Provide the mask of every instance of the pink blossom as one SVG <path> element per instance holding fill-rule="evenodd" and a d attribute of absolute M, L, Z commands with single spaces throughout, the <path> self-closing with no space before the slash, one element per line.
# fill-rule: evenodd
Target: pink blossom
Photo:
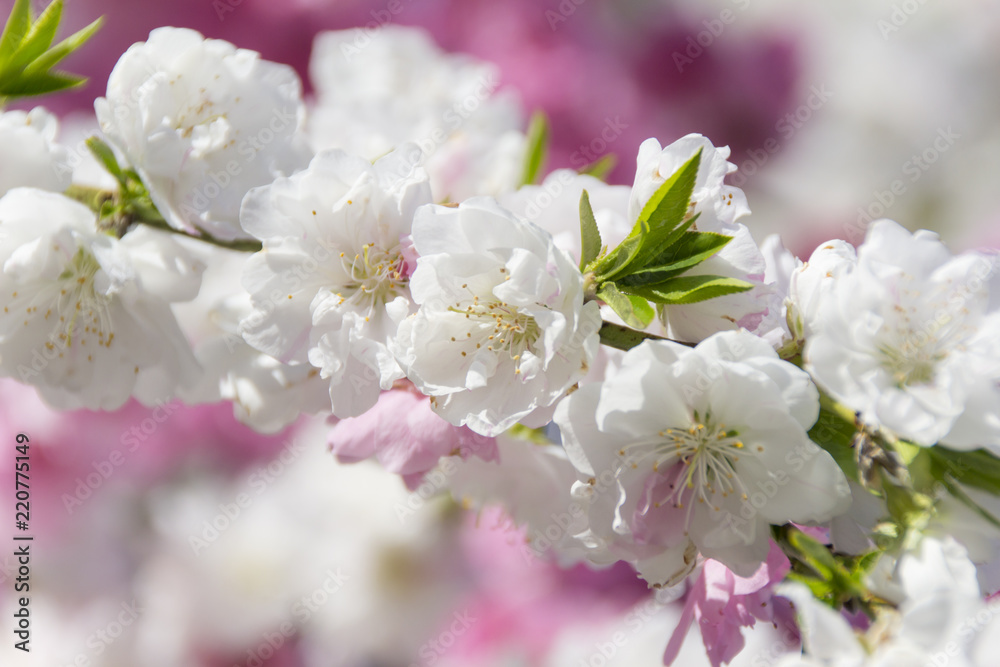
<path fill-rule="evenodd" d="M 269 460 L 285 445 L 294 428 L 275 436 L 260 435 L 234 420 L 230 404 L 220 403 L 190 407 L 175 401 L 150 408 L 132 400 L 115 412 L 96 412 L 84 410 L 57 412 L 46 405 L 32 388 L 4 379 L 0 384 L 0 434 L 6 442 L 13 443 L 18 432 L 29 436 L 32 518 L 31 527 L 40 534 L 59 534 L 77 519 L 79 510 L 91 497 L 103 494 L 111 487 L 122 485 L 141 487 L 160 483 L 194 459 L 209 467 L 235 473 L 256 462 Z M 14 460 L 13 456 L 0 459 L 0 492 L 12 494 Z"/>
<path fill-rule="evenodd" d="M 408 383 L 399 383 L 398 388 L 382 393 L 375 407 L 359 417 L 340 420 L 331 431 L 328 441 L 332 451 L 341 463 L 354 463 L 374 456 L 389 471 L 401 475 L 408 488 L 412 490 L 419 486 L 425 474 L 435 466 L 441 457 L 459 455 L 464 459 L 473 454 L 486 461 L 499 461 L 496 440 L 479 435 L 467 428 L 453 426 L 433 412 L 428 398 L 420 394 Z"/>
<path fill-rule="evenodd" d="M 402 271 L 402 275 L 409 279 L 416 267 L 418 256 L 413 243 L 412 235 L 407 234 L 400 237 L 400 241 L 401 255 L 404 261 Z"/>
<path fill-rule="evenodd" d="M 517 656 L 526 665 L 550 664 L 548 658 L 557 639 L 569 628 L 591 627 L 597 629 L 617 621 L 639 602 L 650 599 L 649 589 L 628 564 L 620 562 L 609 568 L 596 570 L 583 563 L 566 570 L 555 563 L 537 559 L 524 550 L 526 534 L 525 529 L 515 527 L 511 519 L 500 508 L 490 507 L 477 515 L 469 514 L 461 535 L 460 548 L 469 569 L 471 595 L 457 608 L 476 620 L 466 631 L 457 636 L 454 643 L 442 657 L 446 666 L 491 664 L 503 656 Z"/>
<path fill-rule="evenodd" d="M 687 600 L 678 625 L 668 644 L 664 656 L 664 665 L 670 665 L 676 659 L 692 622 L 697 619 L 708 655 L 713 667 L 728 663 L 742 650 L 745 642 L 741 632 L 742 627 L 753 627 L 758 619 L 774 623 L 790 618 L 787 600 L 772 597 L 772 586 L 784 579 L 790 568 L 789 561 L 776 544 L 772 541 L 767 559 L 750 578 L 739 577 L 719 562 L 709 559 L 704 562 L 701 573 L 687 594 Z"/>

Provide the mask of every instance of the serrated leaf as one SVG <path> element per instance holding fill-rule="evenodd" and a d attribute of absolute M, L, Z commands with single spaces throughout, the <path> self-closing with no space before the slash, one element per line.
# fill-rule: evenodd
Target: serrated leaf
<path fill-rule="evenodd" d="M 639 220 L 647 220 L 649 227 L 647 237 L 635 260 L 638 266 L 644 266 L 663 253 L 680 238 L 681 233 L 679 229 L 688 214 L 691 196 L 696 180 L 703 149 L 699 149 L 667 182 L 673 181 L 672 187 L 658 190 L 645 205 L 639 216 Z"/>
<path fill-rule="evenodd" d="M 655 311 L 646 300 L 635 295 L 630 295 L 622 293 L 613 282 L 606 282 L 601 285 L 597 293 L 597 297 L 609 305 L 628 326 L 638 329 L 645 329 L 655 316 Z"/>
<path fill-rule="evenodd" d="M 665 305 L 682 305 L 696 303 L 721 296 L 743 292 L 753 288 L 752 284 L 738 279 L 712 275 L 701 275 L 697 276 L 679 276 L 656 285 L 630 286 L 621 285 L 620 288 L 627 293 L 642 297 L 652 302 Z"/>
<path fill-rule="evenodd" d="M 86 78 L 64 73 L 50 73 L 36 74 L 29 78 L 19 78 L 0 87 L 0 96 L 7 97 L 40 95 L 59 91 L 78 86 L 86 82 Z"/>
<path fill-rule="evenodd" d="M 603 245 L 600 233 L 589 198 L 588 190 L 583 190 L 580 201 L 581 238 L 582 242 L 580 268 L 583 272 L 587 266 L 597 259 L 600 254 Z"/>
<path fill-rule="evenodd" d="M 0 42 L 0 75 L 4 71 L 10 58 L 24 39 L 30 27 L 30 0 L 16 0 L 4 29 Z"/>
<path fill-rule="evenodd" d="M 685 231 L 677 242 L 669 247 L 665 252 L 651 262 L 646 268 L 628 275 L 618 281 L 621 285 L 644 285 L 660 283 L 677 276 L 694 267 L 717 253 L 733 239 L 729 236 L 711 232 Z"/>
<path fill-rule="evenodd" d="M 48 49 L 54 40 L 62 14 L 63 0 L 54 0 L 31 25 L 26 35 L 17 49 L 12 56 L 9 62 L 10 66 L 18 69 L 23 68 L 40 56 Z"/>
<path fill-rule="evenodd" d="M 128 179 L 122 170 L 112 149 L 102 140 L 96 136 L 92 136 L 85 141 L 88 148 L 95 157 L 104 167 L 120 184 L 124 189 L 128 184 Z"/>
<path fill-rule="evenodd" d="M 642 240 L 642 234 L 633 233 L 628 236 L 616 247 L 604 256 L 593 268 L 595 276 L 598 281 L 612 281 L 613 277 L 623 272 L 638 251 Z"/>
<path fill-rule="evenodd" d="M 666 251 L 683 233 L 682 224 L 687 213 L 701 157 L 700 150 L 659 187 L 642 209 L 635 225 L 626 239 L 595 267 L 595 273 L 600 280 L 613 280 L 645 267 L 649 261 Z"/>
<path fill-rule="evenodd" d="M 608 154 L 593 162 L 581 168 L 578 173 L 595 177 L 605 182 L 608 176 L 617 164 L 617 157 L 613 154 Z"/>
<path fill-rule="evenodd" d="M 57 44 L 25 67 L 24 71 L 25 75 L 29 75 L 47 71 L 57 64 L 67 56 L 79 48 L 99 30 L 103 23 L 103 16 Z"/>
<path fill-rule="evenodd" d="M 532 117 L 527 132 L 527 145 L 524 166 L 522 172 L 521 185 L 529 185 L 535 183 L 541 173 L 547 155 L 549 136 L 549 123 L 546 115 L 542 112 L 536 112 Z"/>

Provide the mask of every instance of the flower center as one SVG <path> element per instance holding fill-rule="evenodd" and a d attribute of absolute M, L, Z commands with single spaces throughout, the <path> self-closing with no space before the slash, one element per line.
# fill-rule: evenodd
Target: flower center
<path fill-rule="evenodd" d="M 89 335 L 97 336 L 99 346 L 110 347 L 114 336 L 109 308 L 110 298 L 96 292 L 94 283 L 96 274 L 101 268 L 94 256 L 83 248 L 79 248 L 68 265 L 59 276 L 61 284 L 56 306 L 60 323 L 65 324 L 66 333 L 58 336 L 71 347 L 76 337 L 82 346 L 86 346 Z M 49 319 L 51 311 L 47 311 L 45 318 Z"/>
<path fill-rule="evenodd" d="M 111 299 L 95 290 L 95 278 L 101 267 L 93 255 L 83 248 L 78 248 L 54 283 L 36 287 L 30 297 L 13 292 L 8 306 L 4 306 L 4 316 L 14 317 L 13 313 L 24 309 L 24 326 L 29 327 L 40 317 L 51 329 L 44 343 L 46 350 L 55 353 L 57 347 L 62 350 L 70 349 L 77 342 L 83 352 L 90 341 L 96 336 L 98 346 L 110 347 L 114 337 L 109 306 Z M 92 356 L 88 353 L 87 358 L 92 362 Z M 64 356 L 61 350 L 57 356 Z"/>
<path fill-rule="evenodd" d="M 504 353 L 514 362 L 516 375 L 522 373 L 520 368 L 522 353 L 530 350 L 542 332 L 534 317 L 515 306 L 495 298 L 492 294 L 485 300 L 473 294 L 471 302 L 458 302 L 449 307 L 449 311 L 464 315 L 466 320 L 472 320 L 472 329 L 466 333 L 466 341 L 461 341 L 453 337 L 452 342 L 475 342 L 475 350 L 485 349 L 499 354 Z M 463 358 L 469 354 L 465 351 L 461 351 Z M 506 274 L 506 269 L 500 268 L 501 274 Z M 468 284 L 463 284 L 463 289 L 469 289 Z"/>
<path fill-rule="evenodd" d="M 907 386 L 931 383 L 935 377 L 935 366 L 947 356 L 947 351 L 937 350 L 936 340 L 929 336 L 929 342 L 922 343 L 913 338 L 904 339 L 900 345 L 896 346 L 885 345 L 880 348 L 882 355 L 882 366 L 890 372 L 897 387 L 901 389 Z"/>
<path fill-rule="evenodd" d="M 950 301 L 930 304 L 918 303 L 919 293 L 904 288 L 901 295 L 904 304 L 913 303 L 908 309 L 901 305 L 895 305 L 882 333 L 878 349 L 881 355 L 881 366 L 891 374 L 896 386 L 901 389 L 907 386 L 930 383 L 934 380 L 937 365 L 947 357 L 950 349 L 961 349 L 963 340 L 972 330 L 968 325 L 965 317 L 951 313 L 953 307 Z M 924 319 L 917 315 L 918 311 L 929 312 L 934 305 L 935 317 Z"/>
<path fill-rule="evenodd" d="M 746 488 L 738 476 L 735 465 L 744 446 L 736 430 L 726 428 L 724 423 L 715 423 L 707 414 L 703 421 L 696 411 L 691 425 L 686 428 L 671 427 L 658 432 L 655 436 L 625 445 L 618 453 L 634 468 L 652 459 L 652 471 L 657 474 L 662 468 L 679 463 L 678 469 L 671 474 L 672 481 L 666 494 L 652 504 L 657 507 L 670 503 L 679 509 L 688 508 L 687 520 L 690 521 L 690 510 L 694 502 L 706 503 L 716 511 L 722 509 L 712 501 L 717 493 L 725 498 L 734 493 L 740 493 L 743 500 L 747 498 Z M 640 450 L 629 457 L 628 450 Z"/>
<path fill-rule="evenodd" d="M 351 300 L 352 305 L 368 312 L 368 317 L 376 307 L 381 306 L 395 298 L 406 286 L 409 280 L 402 273 L 403 258 L 399 246 L 388 251 L 373 244 L 366 244 L 352 258 L 342 251 L 339 256 L 343 269 L 349 277 L 348 281 L 339 286 L 340 291 L 336 292 L 341 304 Z"/>

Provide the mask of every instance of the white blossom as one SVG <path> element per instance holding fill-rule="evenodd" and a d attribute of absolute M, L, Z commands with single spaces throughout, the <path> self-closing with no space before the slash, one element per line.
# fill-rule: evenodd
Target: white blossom
<path fill-rule="evenodd" d="M 589 532 L 579 537 L 594 549 L 598 563 L 622 558 L 633 563 L 650 585 L 674 585 L 693 568 L 697 554 L 718 560 L 741 576 L 748 576 L 765 560 L 769 547 L 769 524 L 822 522 L 844 512 L 851 502 L 847 481 L 830 455 L 808 439 L 807 432 L 819 413 L 818 394 L 805 372 L 779 359 L 770 344 L 745 332 L 721 332 L 692 349 L 669 341 L 646 342 L 626 353 L 619 372 L 605 383 L 585 385 L 557 407 L 556 417 L 568 455 L 581 476 L 573 492 L 589 505 Z"/>
<path fill-rule="evenodd" d="M 43 397 L 57 408 L 117 409 L 132 395 L 147 404 L 168 399 L 178 387 L 193 384 L 199 368 L 168 304 L 191 299 L 197 294 L 201 268 L 169 236 L 142 226 L 120 240 L 95 230 L 95 214 L 84 206 L 59 194 L 19 187 L 0 199 L 0 303 L 0 372 L 36 386 Z"/>
<path fill-rule="evenodd" d="M 17 187 L 32 187 L 59 193 L 69 187 L 73 171 L 69 164 L 67 149 L 56 142 L 58 120 L 42 107 L 37 107 L 28 112 L 14 110 L 0 113 L 0 196 Z"/>
<path fill-rule="evenodd" d="M 460 201 L 476 195 L 497 195 L 518 187 L 527 140 L 520 130 L 523 120 L 519 102 L 510 91 L 499 91 L 499 69 L 466 55 L 444 53 L 423 29 L 388 24 L 359 44 L 357 30 L 326 32 L 316 36 L 309 72 L 316 91 L 316 102 L 310 118 L 310 133 L 317 149 L 340 148 L 373 160 L 406 142 L 415 142 L 426 155 L 432 188 L 438 200 Z"/>
<path fill-rule="evenodd" d="M 304 137 L 298 131 L 305 114 L 300 81 L 291 67 L 263 60 L 256 52 L 238 48 L 223 40 L 207 39 L 193 30 L 165 27 L 151 31 L 148 41 L 134 44 L 123 54 L 109 77 L 107 95 L 94 103 L 101 129 L 139 173 L 159 211 L 173 227 L 190 231 L 201 229 L 226 240 L 246 236 L 239 226 L 239 207 L 246 192 L 305 166 L 310 158 Z"/>
<path fill-rule="evenodd" d="M 628 221 L 633 225 L 654 193 L 701 149 L 701 156 L 690 201 L 689 216 L 698 216 L 692 230 L 720 233 L 734 238 L 716 254 L 687 272 L 685 276 L 714 275 L 742 280 L 755 286 L 746 292 L 727 295 L 696 303 L 660 307 L 660 318 L 669 338 L 689 342 L 698 342 L 718 331 L 744 329 L 760 335 L 774 328 L 773 317 L 768 318 L 774 299 L 774 289 L 765 282 L 766 260 L 745 225 L 736 221 L 750 213 L 745 194 L 739 188 L 723 183 L 726 175 L 735 171 L 737 167 L 727 161 L 730 152 L 728 147 L 717 148 L 703 135 L 690 134 L 665 147 L 653 138 L 643 141 L 637 157 L 637 168 L 628 208 Z"/>
<path fill-rule="evenodd" d="M 381 389 L 388 389 L 404 375 L 387 346 L 396 333 L 398 323 L 412 311 L 403 241 L 410 231 L 416 207 L 431 201 L 426 174 L 420 165 L 420 151 L 409 144 L 373 163 L 337 150 L 319 153 L 306 170 L 248 193 L 241 216 L 244 229 L 263 241 L 264 248 L 247 262 L 243 281 L 252 298 L 254 312 L 242 321 L 241 333 L 252 346 L 287 364 L 312 363 L 329 383 L 333 413 L 339 417 L 357 416 L 374 405 Z"/>
<path fill-rule="evenodd" d="M 988 311 L 990 278 L 997 269 L 997 257 L 974 252 L 953 256 L 934 233 L 923 231 L 912 234 L 893 221 L 883 220 L 873 223 L 855 261 L 829 272 L 835 277 L 816 290 L 811 330 L 804 352 L 806 367 L 821 387 L 846 406 L 860 412 L 864 422 L 886 428 L 920 445 L 931 445 L 941 442 L 963 450 L 987 446 L 1000 450 L 1000 344 L 1000 313 Z"/>
<path fill-rule="evenodd" d="M 771 314 L 774 303 L 775 287 L 765 283 L 766 262 L 748 229 L 740 223 L 723 232 L 734 237 L 720 251 L 686 272 L 683 276 L 713 275 L 742 280 L 753 285 L 752 289 L 739 293 L 724 295 L 693 304 L 669 305 L 660 307 L 660 318 L 670 339 L 696 343 L 719 331 L 744 329 L 761 336 L 775 327 Z"/>
<path fill-rule="evenodd" d="M 188 404 L 212 403 L 224 400 L 232 402 L 234 417 L 261 433 L 277 433 L 297 420 L 301 414 L 316 414 L 329 411 L 328 381 L 321 378 L 319 369 L 307 364 L 289 365 L 251 347 L 239 334 L 239 323 L 253 312 L 250 296 L 241 286 L 238 279 L 249 256 L 243 252 L 227 250 L 199 242 L 183 239 L 184 245 L 195 246 L 190 250 L 206 265 L 202 288 L 197 298 L 190 302 L 175 305 L 173 309 L 186 336 L 193 342 L 195 355 L 203 369 L 199 383 L 179 393 L 181 398 Z"/>
<path fill-rule="evenodd" d="M 700 148 L 702 152 L 691 199 L 691 213 L 699 215 L 696 225 L 699 230 L 726 233 L 736 232 L 736 221 L 750 213 L 745 194 L 741 189 L 723 183 L 726 175 L 737 171 L 736 165 L 727 161 L 731 150 L 727 147 L 715 147 L 710 140 L 699 134 L 690 134 L 663 148 L 655 138 L 648 139 L 641 144 L 637 158 L 637 169 L 628 211 L 629 220 L 635 223 L 645 205 L 660 186 L 677 172 Z"/>
<path fill-rule="evenodd" d="M 786 583 L 779 586 L 778 593 L 793 600 L 803 634 L 804 655 L 783 657 L 778 663 L 778 667 L 898 667 L 913 665 L 951 665 L 955 667 L 988 667 L 995 664 L 996 604 L 986 605 L 982 598 L 976 580 L 976 572 L 964 549 L 953 540 L 924 537 L 914 552 L 904 554 L 896 568 L 903 595 L 898 611 L 883 609 L 883 617 L 859 638 L 843 616 L 816 599 L 801 583 Z"/>
<path fill-rule="evenodd" d="M 603 244 L 613 249 L 629 234 L 633 225 L 626 218 L 628 204 L 631 191 L 627 186 L 610 185 L 592 176 L 581 174 L 569 169 L 559 169 L 548 174 L 540 185 L 525 185 L 516 191 L 497 197 L 501 205 L 552 234 L 555 245 L 578 260 L 581 249 L 580 205 L 582 193 L 586 189 Z"/>
<path fill-rule="evenodd" d="M 465 425 L 484 435 L 495 436 L 519 421 L 535 427 L 549 421 L 552 405 L 585 375 L 596 353 L 601 322 L 597 302 L 584 303 L 583 278 L 571 258 L 555 246 L 549 234 L 509 212 L 489 198 L 474 198 L 457 207 L 431 206 L 420 208 L 414 221 L 413 242 L 420 259 L 410 283 L 414 299 L 421 306 L 415 315 L 401 322 L 395 348 L 399 362 L 420 392 L 431 396 L 436 411 L 452 424 Z"/>
<path fill-rule="evenodd" d="M 802 263 L 791 272 L 788 281 L 788 313 L 787 318 L 792 332 L 799 341 L 809 337 L 820 316 L 820 306 L 823 302 L 821 294 L 830 289 L 842 274 L 851 270 L 857 260 L 857 255 L 853 246 L 843 240 L 832 240 L 821 245 L 815 249 L 807 262 Z"/>

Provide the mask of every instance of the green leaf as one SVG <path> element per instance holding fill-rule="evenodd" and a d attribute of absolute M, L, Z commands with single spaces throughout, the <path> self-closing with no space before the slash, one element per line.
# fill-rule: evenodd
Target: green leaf
<path fill-rule="evenodd" d="M 64 73 L 41 73 L 28 78 L 20 78 L 4 85 L 0 91 L 0 95 L 7 97 L 20 97 L 47 94 L 78 86 L 86 82 L 86 78 Z"/>
<path fill-rule="evenodd" d="M 527 132 L 527 150 L 521 180 L 521 185 L 529 185 L 535 183 L 541 173 L 547 155 L 549 136 L 549 122 L 544 112 L 536 112 L 532 117 Z"/>
<path fill-rule="evenodd" d="M 51 68 L 85 43 L 102 26 L 101 18 L 50 48 L 56 36 L 63 9 L 63 0 L 54 0 L 34 22 L 30 14 L 30 0 L 17 0 L 0 41 L 0 106 L 7 98 L 46 94 L 78 86 L 85 82 L 86 78 L 63 72 L 52 72 Z"/>
<path fill-rule="evenodd" d="M 96 20 L 89 25 L 67 38 L 63 40 L 26 66 L 24 70 L 25 76 L 47 71 L 71 53 L 79 48 L 99 30 L 103 23 L 103 17 Z"/>
<path fill-rule="evenodd" d="M 662 337 L 639 331 L 620 325 L 608 322 L 604 322 L 599 332 L 600 340 L 602 344 L 620 350 L 627 351 L 639 345 L 647 340 L 666 340 Z"/>
<path fill-rule="evenodd" d="M 950 494 L 997 529 L 1000 528 L 1000 521 L 995 516 L 980 505 L 962 489 L 960 485 L 953 482 L 946 477 L 941 481 Z"/>
<path fill-rule="evenodd" d="M 595 267 L 595 274 L 600 281 L 613 280 L 643 268 L 654 258 L 665 252 L 680 236 L 687 229 L 682 225 L 688 212 L 690 199 L 701 158 L 701 148 L 696 154 L 658 188 L 641 211 L 635 225 L 626 239 Z"/>
<path fill-rule="evenodd" d="M 651 262 L 646 268 L 621 278 L 618 282 L 623 285 L 644 285 L 660 283 L 683 273 L 714 255 L 730 242 L 733 237 L 711 232 L 685 231 L 681 236 L 678 242 L 669 247 L 664 253 Z"/>
<path fill-rule="evenodd" d="M 620 286 L 622 290 L 630 294 L 643 297 L 652 302 L 665 305 L 680 305 L 696 303 L 721 296 L 747 291 L 753 288 L 752 284 L 738 279 L 712 275 L 699 275 L 697 276 L 683 276 L 672 278 L 660 284 L 637 286 Z"/>
<path fill-rule="evenodd" d="M 788 535 L 788 541 L 801 557 L 801 560 L 817 573 L 824 580 L 829 582 L 833 591 L 839 592 L 845 597 L 855 597 L 862 598 L 867 596 L 868 592 L 851 574 L 826 546 L 813 538 L 798 530 L 789 530 Z"/>
<path fill-rule="evenodd" d="M 122 170 L 112 149 L 102 140 L 96 136 L 92 136 L 85 141 L 88 148 L 95 157 L 111 175 L 115 177 L 124 189 L 128 186 L 128 179 Z"/>
<path fill-rule="evenodd" d="M 852 446 L 852 440 L 858 429 L 853 422 L 848 422 L 829 410 L 822 408 L 815 424 L 808 433 L 810 439 L 830 454 L 848 479 L 856 481 L 860 478 Z"/>
<path fill-rule="evenodd" d="M 689 212 L 690 201 L 700 164 L 702 149 L 699 149 L 666 183 L 671 183 L 671 187 L 661 187 L 645 205 L 639 216 L 639 221 L 647 221 L 648 227 L 645 240 L 635 260 L 639 266 L 645 266 L 654 258 L 662 254 L 679 239 L 683 232 L 681 228 Z M 686 221 L 693 224 L 693 218 Z"/>
<path fill-rule="evenodd" d="M 596 296 L 609 305 L 623 320 L 628 326 L 638 329 L 645 329 L 655 316 L 655 311 L 645 299 L 634 295 L 623 294 L 612 281 L 601 284 Z"/>
<path fill-rule="evenodd" d="M 605 182 L 608 176 L 617 164 L 617 157 L 613 154 L 608 154 L 593 162 L 581 168 L 578 173 L 582 175 L 589 175 Z"/>
<path fill-rule="evenodd" d="M 834 592 L 832 587 L 829 582 L 810 576 L 806 576 L 793 571 L 788 573 L 787 579 L 805 585 L 816 599 L 822 601 L 828 601 L 834 597 Z"/>
<path fill-rule="evenodd" d="M 5 71 L 9 59 L 14 53 L 25 37 L 30 27 L 30 0 L 16 0 L 0 40 L 0 76 Z"/>
<path fill-rule="evenodd" d="M 963 452 L 952 450 L 937 444 L 937 446 L 925 448 L 933 463 L 932 474 L 939 480 L 943 480 L 946 474 L 959 483 L 1000 496 L 1000 460 L 985 450 L 978 450 Z"/>
<path fill-rule="evenodd" d="M 589 200 L 589 194 L 587 190 L 583 190 L 580 201 L 581 237 L 582 241 L 580 269 L 584 272 L 586 267 L 597 259 L 601 251 L 603 244 L 594 213 Z"/>
<path fill-rule="evenodd" d="M 63 0 L 54 0 L 31 25 L 27 34 L 9 61 L 9 66 L 18 69 L 23 68 L 44 53 L 53 42 L 61 18 L 63 6 Z"/>

